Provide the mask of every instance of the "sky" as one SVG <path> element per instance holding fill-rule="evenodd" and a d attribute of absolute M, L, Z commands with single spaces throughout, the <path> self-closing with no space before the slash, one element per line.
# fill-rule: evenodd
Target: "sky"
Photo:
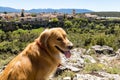
<path fill-rule="evenodd" d="M 24 9 L 28 10 L 32 9 L 47 8 L 59 9 L 62 8 L 68 8 L 83 9 L 87 9 L 95 11 L 120 11 L 120 0 L 0 0 L 0 6 L 5 7 L 9 7 L 19 9 Z"/>

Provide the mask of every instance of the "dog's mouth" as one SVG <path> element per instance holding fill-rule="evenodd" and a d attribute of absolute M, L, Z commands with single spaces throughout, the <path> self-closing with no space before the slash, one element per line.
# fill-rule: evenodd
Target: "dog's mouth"
<path fill-rule="evenodd" d="M 64 51 L 57 46 L 55 46 L 60 52 L 64 54 L 66 58 L 70 58 L 71 55 L 70 50 L 66 51 Z"/>

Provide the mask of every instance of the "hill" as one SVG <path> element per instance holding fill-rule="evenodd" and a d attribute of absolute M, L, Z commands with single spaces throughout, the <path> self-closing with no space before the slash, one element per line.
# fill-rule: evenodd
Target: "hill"
<path fill-rule="evenodd" d="M 28 10 L 28 12 L 32 12 L 36 13 L 43 12 L 48 12 L 46 13 L 50 12 L 54 12 L 65 13 L 72 13 L 73 9 L 51 9 L 47 8 L 49 9 L 34 9 Z M 93 11 L 86 9 L 75 9 L 76 13 L 82 13 L 93 12 Z"/>
<path fill-rule="evenodd" d="M 74 9 L 52 9 L 49 8 L 45 9 L 35 9 L 25 10 L 25 12 L 37 13 L 44 12 L 48 13 L 49 12 L 55 12 L 64 13 L 68 13 L 68 14 L 72 13 L 72 10 Z M 20 9 L 16 9 L 8 7 L 0 7 L 0 12 L 21 12 L 21 10 Z M 80 13 L 93 12 L 93 11 L 86 9 L 75 9 L 76 13 Z"/>
<path fill-rule="evenodd" d="M 120 17 L 120 12 L 92 12 L 91 14 L 100 16 L 101 17 Z"/>
<path fill-rule="evenodd" d="M 18 9 L 16 9 L 8 7 L 0 7 L 0 12 L 20 12 L 20 10 Z"/>

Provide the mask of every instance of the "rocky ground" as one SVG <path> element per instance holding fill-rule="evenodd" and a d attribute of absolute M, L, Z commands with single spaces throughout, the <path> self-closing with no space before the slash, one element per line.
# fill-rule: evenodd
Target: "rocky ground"
<path fill-rule="evenodd" d="M 72 50 L 71 51 L 72 54 L 70 58 L 68 59 L 64 57 L 66 56 L 62 55 L 61 54 L 62 63 L 61 65 L 56 72 L 57 73 L 53 76 L 55 77 L 50 77 L 50 80 L 120 80 L 120 49 L 119 49 L 116 51 L 112 50 L 114 49 L 108 46 L 102 46 L 96 45 L 94 46 L 93 46 L 89 49 L 88 50 L 81 48 L 76 48 Z M 1 68 L 1 70 L 0 73 L 2 70 Z"/>
<path fill-rule="evenodd" d="M 76 48 L 72 50 L 71 49 L 72 56 L 68 59 L 65 58 L 63 54 L 62 57 L 62 64 L 58 69 L 56 73 L 57 73 L 57 77 L 53 78 L 50 79 L 53 80 L 120 80 L 120 49 L 119 49 L 116 51 L 112 50 L 114 49 L 108 46 L 103 46 L 95 45 L 97 46 L 93 46 L 89 49 L 88 50 L 80 48 Z"/>

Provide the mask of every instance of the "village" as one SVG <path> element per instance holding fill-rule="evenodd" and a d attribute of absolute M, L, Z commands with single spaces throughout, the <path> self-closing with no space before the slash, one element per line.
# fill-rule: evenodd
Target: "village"
<path fill-rule="evenodd" d="M 6 22 L 14 21 L 15 22 L 30 21 L 40 21 L 38 22 L 47 21 L 51 21 L 51 19 L 56 18 L 60 21 L 61 21 L 65 18 L 69 19 L 78 18 L 91 18 L 95 19 L 99 19 L 103 18 L 96 15 L 93 15 L 89 13 L 84 13 L 80 14 L 76 13 L 74 9 L 73 10 L 71 14 L 61 13 L 55 12 L 51 13 L 53 12 L 47 13 L 44 12 L 40 13 L 32 13 L 24 12 L 24 9 L 22 9 L 20 13 L 8 13 L 6 12 L 0 13 L 0 21 L 3 22 L 5 21 Z"/>

